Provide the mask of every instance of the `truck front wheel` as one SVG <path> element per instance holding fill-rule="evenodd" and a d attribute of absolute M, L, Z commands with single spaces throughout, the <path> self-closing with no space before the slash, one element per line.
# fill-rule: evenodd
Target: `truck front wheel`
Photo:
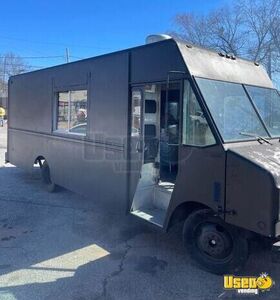
<path fill-rule="evenodd" d="M 56 184 L 52 181 L 51 177 L 50 170 L 49 166 L 46 160 L 43 160 L 45 161 L 41 164 L 41 174 L 43 183 L 46 188 L 47 191 L 51 193 L 55 192 L 57 188 Z"/>
<path fill-rule="evenodd" d="M 220 217 L 216 216 L 212 210 L 208 209 L 204 209 L 196 211 L 189 216 L 184 223 L 183 236 L 185 246 L 191 257 L 195 261 L 204 269 L 212 273 L 219 274 L 226 274 L 233 273 L 240 269 L 245 263 L 248 257 L 248 240 L 240 234 L 239 230 L 225 223 Z"/>

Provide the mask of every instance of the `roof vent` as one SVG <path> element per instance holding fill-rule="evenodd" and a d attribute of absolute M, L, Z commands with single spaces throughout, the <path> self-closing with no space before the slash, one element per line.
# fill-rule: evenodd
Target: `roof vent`
<path fill-rule="evenodd" d="M 164 34 L 154 34 L 147 36 L 145 41 L 147 45 L 148 44 L 159 42 L 165 40 L 172 39 L 172 37 L 168 35 Z"/>

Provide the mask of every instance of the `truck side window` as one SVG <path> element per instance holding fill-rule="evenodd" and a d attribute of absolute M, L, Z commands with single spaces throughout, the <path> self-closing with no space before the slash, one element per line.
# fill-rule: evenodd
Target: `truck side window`
<path fill-rule="evenodd" d="M 87 125 L 87 90 L 70 90 L 72 91 L 57 92 L 57 109 L 56 113 L 57 117 L 56 127 L 56 131 L 62 133 L 66 133 L 82 135 L 86 135 Z"/>
<path fill-rule="evenodd" d="M 184 89 L 183 112 L 183 144 L 197 146 L 206 146 L 215 144 L 216 142 L 207 121 L 194 93 L 190 85 L 189 81 L 186 80 L 184 83 Z"/>

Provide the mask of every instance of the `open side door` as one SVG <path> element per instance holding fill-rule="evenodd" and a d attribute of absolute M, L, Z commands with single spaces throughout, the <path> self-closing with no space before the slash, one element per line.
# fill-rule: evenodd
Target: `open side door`
<path fill-rule="evenodd" d="M 178 106 L 180 102 L 180 86 L 178 83 L 173 85 L 172 93 L 168 93 L 166 85 L 162 84 L 152 84 L 132 89 L 132 103 L 131 140 L 130 181 L 131 199 L 133 198 L 131 209 L 132 214 L 160 227 L 164 227 L 167 212 L 174 186 L 177 170 L 178 157 L 175 158 L 174 144 L 170 144 L 170 138 L 178 133 L 175 129 L 179 128 L 179 123 L 169 125 L 168 120 L 173 120 L 175 115 L 179 114 Z M 174 177 L 170 176 L 171 172 L 176 173 Z M 170 94 L 170 99 L 166 96 Z"/>
<path fill-rule="evenodd" d="M 143 116 L 142 118 L 143 112 L 143 87 L 136 87 L 131 89 L 131 126 L 130 130 L 131 134 L 130 139 L 130 159 L 129 166 L 130 164 L 129 177 L 129 191 L 130 199 L 133 199 L 137 186 L 141 176 L 141 169 L 143 162 Z"/>

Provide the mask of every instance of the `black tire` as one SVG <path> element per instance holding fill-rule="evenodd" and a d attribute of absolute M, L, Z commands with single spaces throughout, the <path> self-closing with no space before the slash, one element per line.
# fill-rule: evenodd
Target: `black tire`
<path fill-rule="evenodd" d="M 185 221 L 183 231 L 183 238 L 185 246 L 192 259 L 200 266 L 204 269 L 212 273 L 220 275 L 234 273 L 244 266 L 248 257 L 248 240 L 241 234 L 239 230 L 225 223 L 220 217 L 216 216 L 212 210 L 208 209 L 204 209 L 193 212 Z"/>
<path fill-rule="evenodd" d="M 42 181 L 44 185 L 46 190 L 51 193 L 55 192 L 57 190 L 57 186 L 51 179 L 50 169 L 48 164 L 46 160 L 42 163 L 41 168 L 41 173 Z"/>

